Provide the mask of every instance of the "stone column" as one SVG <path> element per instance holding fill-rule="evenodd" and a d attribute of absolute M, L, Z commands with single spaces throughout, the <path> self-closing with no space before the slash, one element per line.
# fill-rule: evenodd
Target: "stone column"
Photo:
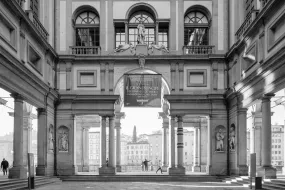
<path fill-rule="evenodd" d="M 39 108 L 37 109 L 38 113 L 38 131 L 37 136 L 38 140 L 37 145 L 38 161 L 36 171 L 37 175 L 44 176 L 46 175 L 46 165 L 47 159 L 46 155 L 47 149 L 47 136 L 46 138 L 47 130 L 47 110 L 43 108 Z"/>
<path fill-rule="evenodd" d="M 106 116 L 102 116 L 101 123 L 100 129 L 101 127 L 100 136 L 100 162 L 99 175 L 104 173 L 106 166 Z"/>
<path fill-rule="evenodd" d="M 116 155 L 115 154 L 115 144 L 114 127 L 114 116 L 110 116 L 109 119 L 109 167 L 113 167 L 115 168 Z"/>
<path fill-rule="evenodd" d="M 185 169 L 184 166 L 183 158 L 184 156 L 184 149 L 183 132 L 183 121 L 182 116 L 178 116 L 178 120 L 177 137 L 177 155 L 178 163 L 177 167 L 180 168 Z"/>
<path fill-rule="evenodd" d="M 201 145 L 200 147 L 201 141 L 201 133 L 200 129 L 201 130 L 200 126 L 199 127 L 195 127 L 194 138 L 194 165 L 192 169 L 193 172 L 200 172 L 201 170 L 201 150 L 200 152 Z M 200 123 L 198 124 L 200 125 Z"/>
<path fill-rule="evenodd" d="M 272 151 L 271 146 L 271 138 L 272 140 L 271 133 L 271 104 L 270 99 L 275 95 L 273 94 L 267 94 L 263 96 L 262 101 L 262 143 L 261 141 L 262 147 L 262 167 L 258 169 L 258 175 L 264 178 L 269 179 L 275 179 L 276 177 L 276 169 L 272 167 L 271 162 Z"/>
<path fill-rule="evenodd" d="M 171 116 L 171 122 L 169 134 L 169 166 L 168 170 L 169 174 L 170 175 L 175 168 L 175 116 Z"/>
<path fill-rule="evenodd" d="M 212 138 L 211 138 L 212 136 L 211 129 L 213 126 L 213 119 L 211 115 L 209 116 L 208 117 L 207 123 L 208 121 L 207 128 L 207 159 L 206 172 L 207 174 L 211 174 L 212 172 L 212 145 L 211 147 L 212 142 Z"/>
<path fill-rule="evenodd" d="M 167 148 L 167 134 L 169 127 L 169 119 L 166 113 L 162 112 L 159 112 L 159 119 L 162 119 L 162 169 L 163 171 L 167 171 L 167 167 L 169 164 L 168 165 Z"/>
<path fill-rule="evenodd" d="M 120 119 L 125 117 L 124 113 L 122 112 L 118 113 L 116 113 L 116 119 L 115 123 L 116 133 L 116 170 L 117 172 L 121 172 L 121 126 Z"/>
<path fill-rule="evenodd" d="M 238 152 L 238 174 L 241 175 L 248 175 L 247 156 L 247 109 L 245 108 L 239 108 L 237 112 L 238 120 L 238 138 L 238 144 L 237 148 Z"/>
<path fill-rule="evenodd" d="M 27 178 L 27 170 L 24 166 L 23 161 L 23 134 L 23 98 L 21 95 L 17 94 L 11 94 L 11 95 L 14 99 L 14 125 L 13 144 L 13 166 L 9 171 L 9 178 Z"/>
<path fill-rule="evenodd" d="M 89 131 L 90 127 L 83 127 L 83 164 L 82 171 L 85 172 L 89 172 Z"/>

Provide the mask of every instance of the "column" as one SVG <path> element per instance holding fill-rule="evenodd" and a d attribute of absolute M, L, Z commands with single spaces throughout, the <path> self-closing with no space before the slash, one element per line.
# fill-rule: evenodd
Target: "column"
<path fill-rule="evenodd" d="M 114 116 L 110 116 L 109 119 L 109 167 L 114 167 L 115 169 L 115 162 L 116 158 L 114 157 L 116 157 L 115 152 L 115 144 L 114 127 Z"/>
<path fill-rule="evenodd" d="M 183 165 L 184 165 L 183 161 L 184 151 L 183 152 L 184 148 L 183 135 L 183 123 L 182 116 L 178 116 L 178 120 L 177 137 L 177 155 L 178 163 L 177 167 L 180 168 L 184 168 Z"/>
<path fill-rule="evenodd" d="M 167 115 L 165 119 L 163 119 L 163 123 L 162 138 L 162 167 L 165 171 L 166 170 L 168 162 L 167 155 L 167 131 L 169 127 L 168 116 L 167 118 Z"/>
<path fill-rule="evenodd" d="M 262 130 L 261 128 L 262 136 L 262 143 L 261 141 L 262 147 L 262 165 L 260 169 L 258 171 L 258 175 L 264 178 L 265 179 L 275 179 L 276 177 L 276 169 L 272 167 L 271 162 L 271 157 L 272 153 L 271 146 L 271 138 L 272 140 L 271 133 L 271 104 L 270 99 L 275 95 L 273 94 L 267 94 L 263 96 L 262 101 Z"/>
<path fill-rule="evenodd" d="M 128 44 L 129 44 L 129 42 L 128 39 L 129 41 L 128 36 L 128 22 L 125 22 L 125 43 Z M 134 45 L 134 44 L 133 43 L 133 45 Z"/>
<path fill-rule="evenodd" d="M 23 162 L 23 112 L 23 98 L 21 95 L 17 94 L 11 94 L 11 95 L 14 99 L 14 125 L 13 144 L 13 166 L 14 167 L 9 170 L 9 178 L 26 178 L 27 176 L 27 169 L 24 167 Z"/>
<path fill-rule="evenodd" d="M 125 114 L 122 112 L 118 112 L 120 113 L 116 113 L 115 130 L 116 128 L 116 170 L 117 172 L 121 172 L 121 124 L 120 120 L 125 117 Z"/>
<path fill-rule="evenodd" d="M 37 175 L 44 176 L 45 176 L 46 172 L 46 163 L 47 141 L 46 132 L 47 134 L 47 113 L 46 109 L 42 108 L 38 108 L 37 110 L 38 112 L 38 123 L 37 144 L 37 156 L 38 161 L 36 171 Z"/>
<path fill-rule="evenodd" d="M 212 145 L 211 147 L 212 141 L 210 140 L 212 140 L 211 136 L 212 136 L 211 130 L 213 123 L 213 119 L 211 115 L 209 115 L 207 121 L 208 122 L 207 125 L 207 159 L 206 172 L 207 174 L 211 174 L 212 172 Z"/>
<path fill-rule="evenodd" d="M 170 174 L 170 169 L 174 169 L 175 167 L 175 128 L 174 130 L 175 126 L 175 116 L 171 116 L 171 122 L 169 134 L 169 162 L 170 160 L 169 164 L 169 168 L 168 169 Z"/>
<path fill-rule="evenodd" d="M 238 144 L 237 148 L 238 152 L 238 162 L 237 160 L 238 166 L 238 174 L 241 175 L 248 175 L 247 156 L 247 109 L 245 108 L 238 108 L 237 114 L 238 118 Z"/>
<path fill-rule="evenodd" d="M 199 127 L 195 127 L 194 136 L 194 165 L 192 169 L 193 172 L 200 172 L 201 170 L 201 150 L 200 152 L 201 136 L 200 124 L 199 122 Z"/>
<path fill-rule="evenodd" d="M 101 120 L 100 131 L 100 162 L 99 175 L 101 170 L 101 168 L 103 173 L 103 170 L 106 166 L 106 116 L 102 116 Z"/>
<path fill-rule="evenodd" d="M 83 166 L 82 171 L 85 172 L 89 172 L 89 131 L 90 127 L 83 127 Z"/>

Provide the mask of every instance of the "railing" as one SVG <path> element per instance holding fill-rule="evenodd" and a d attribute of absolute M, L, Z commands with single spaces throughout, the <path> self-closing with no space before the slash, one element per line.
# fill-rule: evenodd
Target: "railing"
<path fill-rule="evenodd" d="M 19 5 L 21 8 L 24 0 L 14 0 L 19 4 Z"/>
<path fill-rule="evenodd" d="M 70 47 L 71 49 L 71 53 L 75 55 L 100 55 L 101 51 L 101 50 L 100 46 L 87 46 L 89 47 L 83 46 L 74 46 Z"/>
<path fill-rule="evenodd" d="M 256 15 L 260 12 L 257 10 L 253 10 L 250 15 L 249 13 L 245 20 L 241 26 L 237 31 L 235 35 L 237 36 L 237 39 L 239 39 L 244 32 L 250 25 L 256 17 Z"/>
<path fill-rule="evenodd" d="M 265 7 L 266 5 L 269 1 L 270 0 L 260 0 L 261 6 L 261 8 Z"/>
<path fill-rule="evenodd" d="M 34 25 L 35 25 L 38 30 L 43 37 L 47 40 L 48 39 L 48 35 L 49 35 L 47 31 L 46 31 L 44 27 L 38 19 L 36 15 L 33 14 L 33 20 L 32 20 Z"/>
<path fill-rule="evenodd" d="M 183 46 L 183 50 L 184 54 L 213 54 L 214 52 L 214 46 L 204 45 L 195 45 L 191 46 Z"/>

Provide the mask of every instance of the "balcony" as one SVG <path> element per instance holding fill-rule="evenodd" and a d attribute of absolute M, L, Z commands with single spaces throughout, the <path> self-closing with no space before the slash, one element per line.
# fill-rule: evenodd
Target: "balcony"
<path fill-rule="evenodd" d="M 38 30 L 39 32 L 45 40 L 48 40 L 48 36 L 49 36 L 48 32 L 46 31 L 44 27 L 38 19 L 36 15 L 33 14 L 32 19 L 32 21 L 35 26 Z"/>
<path fill-rule="evenodd" d="M 183 46 L 183 51 L 184 55 L 188 55 L 186 54 L 193 55 L 200 55 L 213 54 L 214 52 L 214 46 L 204 45 L 195 45 L 191 46 Z"/>
<path fill-rule="evenodd" d="M 71 54 L 76 55 L 100 55 L 101 53 L 101 47 L 99 46 L 87 46 L 89 47 L 83 46 L 72 46 L 70 47 L 71 49 Z"/>
<path fill-rule="evenodd" d="M 240 38 L 242 35 L 244 33 L 254 20 L 259 12 L 259 10 L 253 10 L 250 15 L 249 13 L 245 20 L 241 26 L 237 31 L 235 35 L 237 36 L 237 40 L 240 39 Z"/>

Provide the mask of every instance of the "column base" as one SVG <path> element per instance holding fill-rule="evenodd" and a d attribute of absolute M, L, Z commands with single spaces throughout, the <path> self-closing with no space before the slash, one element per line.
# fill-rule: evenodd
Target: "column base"
<path fill-rule="evenodd" d="M 122 169 L 120 165 L 117 165 L 116 168 L 116 172 L 122 172 Z"/>
<path fill-rule="evenodd" d="M 99 169 L 99 175 L 115 175 L 116 173 L 116 168 L 114 167 L 102 167 L 100 168 Z"/>
<path fill-rule="evenodd" d="M 211 175 L 212 173 L 212 166 L 210 165 L 206 165 L 205 169 L 206 167 L 206 174 Z"/>
<path fill-rule="evenodd" d="M 167 172 L 168 168 L 168 166 L 164 165 L 166 166 L 162 166 L 162 172 Z"/>
<path fill-rule="evenodd" d="M 27 174 L 27 170 L 26 168 L 22 166 L 17 166 L 19 167 L 14 167 L 10 169 L 9 170 L 8 178 L 12 179 L 13 178 L 26 179 L 28 175 Z"/>
<path fill-rule="evenodd" d="M 197 165 L 198 166 L 193 166 L 192 168 L 192 172 L 201 172 L 201 166 Z"/>
<path fill-rule="evenodd" d="M 82 168 L 82 172 L 89 172 L 89 165 L 84 165 Z"/>
<path fill-rule="evenodd" d="M 238 175 L 243 176 L 248 176 L 249 172 L 248 171 L 249 169 L 247 165 L 241 165 L 239 166 L 238 167 Z"/>
<path fill-rule="evenodd" d="M 57 175 L 61 176 L 72 175 L 76 175 L 78 172 L 78 167 L 73 165 L 74 166 L 58 166 L 57 171 Z"/>
<path fill-rule="evenodd" d="M 185 175 L 186 173 L 185 172 L 185 168 L 183 167 L 178 167 L 176 168 L 168 168 L 168 171 L 169 175 Z"/>
<path fill-rule="evenodd" d="M 262 167 L 257 169 L 257 174 L 259 177 L 263 177 L 263 179 L 276 179 L 276 168 L 274 168 L 271 166 L 262 166 Z"/>

